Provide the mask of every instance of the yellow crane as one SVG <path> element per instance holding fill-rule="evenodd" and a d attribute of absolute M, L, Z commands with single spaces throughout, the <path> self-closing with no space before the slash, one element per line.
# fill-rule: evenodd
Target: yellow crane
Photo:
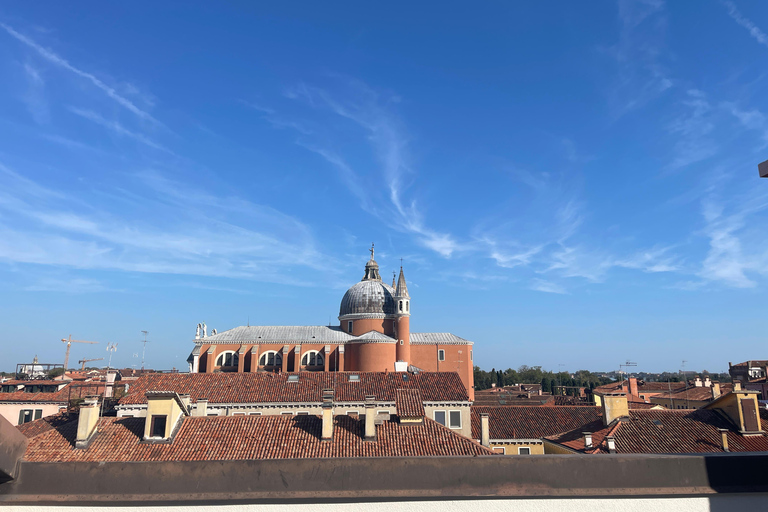
<path fill-rule="evenodd" d="M 73 340 L 69 334 L 69 337 L 65 339 L 61 339 L 61 341 L 67 344 L 66 349 L 66 353 L 65 357 L 64 366 L 65 371 L 68 370 L 68 363 L 71 345 L 74 342 L 79 343 L 94 344 L 98 344 L 98 342 L 87 341 L 79 340 Z"/>
<path fill-rule="evenodd" d="M 99 361 L 105 359 L 103 358 L 96 358 L 94 359 L 84 359 L 77 361 L 82 365 L 81 367 L 81 371 L 84 371 L 85 369 L 85 363 L 93 361 Z"/>

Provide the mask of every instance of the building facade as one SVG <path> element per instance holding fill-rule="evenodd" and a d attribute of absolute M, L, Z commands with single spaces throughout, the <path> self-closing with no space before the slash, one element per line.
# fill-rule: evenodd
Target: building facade
<path fill-rule="evenodd" d="M 199 324 L 194 342 L 195 346 L 188 360 L 191 373 L 240 372 L 301 372 L 305 371 L 338 372 L 348 371 L 361 372 L 407 371 L 454 372 L 459 374 L 470 398 L 474 399 L 474 391 L 472 342 L 449 333 L 415 333 L 410 331 L 411 299 L 402 267 L 398 279 L 390 285 L 383 283 L 372 247 L 370 260 L 366 264 L 363 279 L 348 289 L 341 301 L 337 326 L 242 326 L 219 333 L 214 330 L 209 336 L 205 324 Z"/>

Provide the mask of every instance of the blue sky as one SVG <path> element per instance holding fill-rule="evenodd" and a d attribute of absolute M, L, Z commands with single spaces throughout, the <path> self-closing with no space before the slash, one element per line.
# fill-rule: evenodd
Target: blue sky
<path fill-rule="evenodd" d="M 106 3 L 25 2 L 0 7 L 0 309 L 3 321 L 1 370 L 38 356 L 48 363 L 63 360 L 62 337 L 100 341 L 100 345 L 73 345 L 71 359 L 106 356 L 106 342 L 119 343 L 112 362 L 120 366 L 140 365 L 142 330 L 148 330 L 147 367 L 184 367 L 198 321 L 221 331 L 238 325 L 335 324 L 343 291 L 361 278 L 371 241 L 385 277 L 398 268 L 401 256 L 413 297 L 413 331 L 448 331 L 475 341 L 475 362 L 486 369 L 538 365 L 548 368 L 611 370 L 630 358 L 644 371 L 699 369 L 725 371 L 728 362 L 765 357 L 768 256 L 768 180 L 759 180 L 756 165 L 768 156 L 768 4 L 758 1 L 678 2 L 648 1 L 574 2 L 396 3 Z"/>

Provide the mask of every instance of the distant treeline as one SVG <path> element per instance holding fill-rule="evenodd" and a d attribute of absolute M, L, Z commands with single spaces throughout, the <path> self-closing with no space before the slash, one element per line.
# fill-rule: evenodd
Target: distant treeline
<path fill-rule="evenodd" d="M 493 369 L 489 372 L 483 370 L 476 366 L 474 368 L 474 374 L 475 390 L 481 390 L 491 388 L 494 383 L 498 387 L 520 384 L 541 384 L 543 392 L 551 392 L 558 386 L 584 387 L 590 389 L 611 382 L 613 380 L 586 370 L 580 370 L 572 374 L 568 372 L 561 372 L 543 371 L 541 366 L 531 366 L 523 365 L 516 370 L 512 369 L 500 370 Z M 566 393 L 571 395 L 576 394 L 576 389 Z"/>

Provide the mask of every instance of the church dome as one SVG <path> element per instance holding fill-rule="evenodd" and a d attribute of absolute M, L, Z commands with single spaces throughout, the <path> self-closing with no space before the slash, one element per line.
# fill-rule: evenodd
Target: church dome
<path fill-rule="evenodd" d="M 357 283 L 348 289 L 341 301 L 339 317 L 341 318 L 347 315 L 363 315 L 368 316 L 372 315 L 379 316 L 392 315 L 396 313 L 395 301 L 393 297 L 395 292 L 392 287 L 380 281 L 372 280 L 364 280 Z"/>
<path fill-rule="evenodd" d="M 393 287 L 383 283 L 379 271 L 379 267 L 374 258 L 374 248 L 370 248 L 371 256 L 365 267 L 365 273 L 362 280 L 348 289 L 341 301 L 339 319 L 352 314 L 370 318 L 381 317 L 396 314 L 396 307 L 394 298 L 395 292 Z"/>

